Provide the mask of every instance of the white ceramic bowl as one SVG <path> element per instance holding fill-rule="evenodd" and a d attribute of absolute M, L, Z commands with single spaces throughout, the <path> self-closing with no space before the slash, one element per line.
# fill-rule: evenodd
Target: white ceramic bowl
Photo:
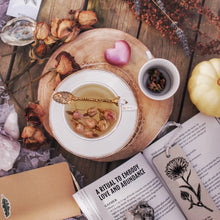
<path fill-rule="evenodd" d="M 180 79 L 179 72 L 175 65 L 171 62 L 165 59 L 159 58 L 152 58 L 143 65 L 139 72 L 138 80 L 139 86 L 143 93 L 148 97 L 154 100 L 164 100 L 169 98 L 173 96 L 176 92 L 178 88 L 180 83 Z M 146 87 L 148 86 L 146 86 L 149 75 L 146 71 L 153 68 L 164 69 L 166 75 L 163 76 L 166 78 L 166 85 L 163 91 L 158 93 L 154 92 L 153 92 Z"/>
<path fill-rule="evenodd" d="M 98 138 L 89 138 L 83 137 L 76 133 L 70 126 L 67 120 L 65 112 L 65 105 L 55 102 L 52 98 L 51 100 L 49 112 L 49 120 L 52 133 L 56 139 L 65 149 L 74 154 L 84 158 L 92 159 L 103 158 L 114 154 L 126 145 L 132 137 L 135 131 L 137 125 L 138 111 L 137 103 L 134 95 L 131 89 L 125 81 L 113 73 L 105 70 L 85 69 L 71 75 L 63 80 L 56 89 L 55 92 L 64 91 L 73 92 L 82 86 L 88 84 L 96 84 L 107 87 L 115 96 L 119 96 L 121 100 L 125 100 L 129 103 L 119 105 L 119 118 L 113 130 L 105 135 Z"/>

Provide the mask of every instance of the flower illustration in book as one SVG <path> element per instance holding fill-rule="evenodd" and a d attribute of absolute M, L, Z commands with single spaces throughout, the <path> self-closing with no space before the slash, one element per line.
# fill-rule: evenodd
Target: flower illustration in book
<path fill-rule="evenodd" d="M 179 188 L 184 189 L 186 190 L 180 190 L 180 195 L 182 199 L 188 201 L 190 204 L 189 209 L 191 209 L 195 206 L 200 207 L 202 207 L 212 212 L 213 212 L 213 210 L 204 205 L 201 199 L 202 195 L 201 194 L 201 186 L 202 185 L 198 184 L 197 189 L 194 189 L 192 185 L 190 184 L 190 180 L 191 170 L 188 171 L 189 162 L 182 157 L 178 157 L 173 159 L 167 164 L 165 172 L 168 177 L 174 181 L 178 179 L 182 179 L 184 184 L 179 186 Z"/>
<path fill-rule="evenodd" d="M 2 194 L 1 195 L 1 206 L 3 210 L 4 214 L 4 215 L 6 219 L 10 217 L 11 213 L 11 208 L 9 200 Z"/>
<path fill-rule="evenodd" d="M 144 201 L 140 201 L 139 203 L 135 205 L 132 209 L 127 212 L 126 212 L 125 216 L 125 220 L 137 219 L 148 220 L 154 220 L 154 209 L 147 203 L 149 202 Z"/>

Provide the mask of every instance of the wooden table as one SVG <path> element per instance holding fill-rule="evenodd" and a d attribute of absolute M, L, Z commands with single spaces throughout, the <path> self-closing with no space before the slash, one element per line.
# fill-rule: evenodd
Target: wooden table
<path fill-rule="evenodd" d="M 70 9 L 86 9 L 95 11 L 97 14 L 98 22 L 95 26 L 98 28 L 112 28 L 121 30 L 130 34 L 138 39 L 149 48 L 149 49 L 155 57 L 161 57 L 169 60 L 176 65 L 180 72 L 181 81 L 180 86 L 174 98 L 174 104 L 172 113 L 169 120 L 171 120 L 182 123 L 198 112 L 194 105 L 190 101 L 187 89 L 187 82 L 194 66 L 201 61 L 210 59 L 214 57 L 220 57 L 219 55 L 209 55 L 201 56 L 196 50 L 188 59 L 185 55 L 181 46 L 171 44 L 169 40 L 161 37 L 160 33 L 153 28 L 148 26 L 146 23 L 136 20 L 127 5 L 125 1 L 121 0 L 64 0 L 43 0 L 38 18 L 38 21 L 44 21 L 48 22 L 56 17 L 62 18 L 67 17 Z M 112 162 L 97 162 L 77 157 L 67 152 L 62 148 L 59 149 L 67 159 L 71 163 L 80 171 L 84 178 L 85 186 L 116 167 L 124 161 L 123 160 Z M 0 66 L 0 70 L 5 78 L 10 76 L 13 77 L 18 71 L 21 56 L 28 51 L 28 47 L 20 47 L 20 48 L 9 46 L 0 42 L 1 51 L 1 55 L 8 54 L 11 55 L 3 56 L 1 57 Z M 32 101 L 31 90 L 27 87 L 14 95 L 23 109 L 26 106 L 28 102 Z M 211 36 L 217 37 L 218 33 L 214 32 L 208 24 L 204 21 L 203 17 L 197 17 L 194 21 L 200 28 Z M 220 6 L 220 0 L 204 0 L 207 6 L 218 14 Z M 19 124 L 21 131 L 26 124 L 21 108 L 15 103 L 16 108 L 19 115 Z M 36 65 L 31 71 L 31 77 L 35 78 L 41 74 L 44 65 Z M 36 100 L 38 83 L 33 83 L 33 95 Z M 25 76 L 19 80 L 19 86 L 26 83 L 29 77 Z M 11 54 L 10 53 L 16 50 L 18 54 Z"/>

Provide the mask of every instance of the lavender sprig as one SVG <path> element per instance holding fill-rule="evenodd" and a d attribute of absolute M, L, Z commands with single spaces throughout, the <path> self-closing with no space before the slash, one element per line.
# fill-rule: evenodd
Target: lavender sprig
<path fill-rule="evenodd" d="M 190 51 L 188 46 L 188 42 L 184 32 L 181 28 L 178 27 L 178 22 L 175 21 L 166 13 L 157 2 L 161 0 L 151 0 L 161 11 L 170 21 L 171 23 L 171 27 L 175 29 L 176 29 L 175 32 L 180 41 L 183 48 L 185 52 L 185 55 L 188 57 L 190 55 Z M 164 7 L 163 5 L 162 7 Z"/>
<path fill-rule="evenodd" d="M 175 32 L 180 41 L 183 48 L 185 52 L 185 54 L 188 58 L 190 54 L 190 50 L 188 45 L 188 41 L 183 30 L 182 29 L 178 27 L 178 23 L 176 22 L 172 22 L 171 27 L 175 29 L 176 29 Z"/>
<path fill-rule="evenodd" d="M 137 16 L 141 15 L 140 14 L 141 8 L 141 0 L 134 0 L 134 9 Z"/>
<path fill-rule="evenodd" d="M 159 7 L 159 8 L 165 12 L 166 12 L 166 9 L 163 2 L 160 0 L 155 0 Z"/>

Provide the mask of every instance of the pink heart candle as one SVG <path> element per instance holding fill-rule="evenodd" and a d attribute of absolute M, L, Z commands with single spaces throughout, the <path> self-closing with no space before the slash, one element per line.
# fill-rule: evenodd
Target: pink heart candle
<path fill-rule="evenodd" d="M 125 65 L 129 63 L 131 53 L 131 49 L 129 45 L 126 41 L 122 40 L 115 41 L 114 48 L 110 48 L 106 49 L 104 55 L 107 62 L 113 65 Z"/>

